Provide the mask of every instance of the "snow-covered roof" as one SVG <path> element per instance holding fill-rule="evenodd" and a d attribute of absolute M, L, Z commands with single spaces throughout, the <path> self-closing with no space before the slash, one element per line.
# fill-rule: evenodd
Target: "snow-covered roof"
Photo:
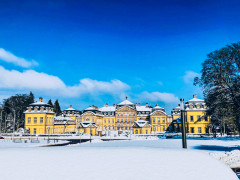
<path fill-rule="evenodd" d="M 161 107 L 157 105 L 158 106 L 156 106 L 152 109 L 165 109 Z"/>
<path fill-rule="evenodd" d="M 133 122 L 136 124 L 138 125 L 136 126 L 143 127 L 148 123 L 148 121 L 141 119 L 140 120 Z"/>
<path fill-rule="evenodd" d="M 37 101 L 39 102 L 31 103 L 30 106 L 38 106 L 36 105 L 41 106 L 46 106 L 44 105 L 51 106 L 48 104 L 43 102 Z"/>
<path fill-rule="evenodd" d="M 133 105 L 133 103 L 129 101 L 127 99 L 118 104 L 119 105 Z"/>
<path fill-rule="evenodd" d="M 146 106 L 136 106 L 137 111 L 147 111 L 151 112 L 152 110 L 150 107 Z"/>
<path fill-rule="evenodd" d="M 189 102 L 204 102 L 204 100 L 196 98 L 194 98 L 188 101 Z"/>
<path fill-rule="evenodd" d="M 105 112 L 110 112 L 108 111 L 112 112 L 116 110 L 116 107 L 114 106 L 105 106 L 101 108 L 98 110 Z"/>
<path fill-rule="evenodd" d="M 68 108 L 63 111 L 75 111 L 77 109 L 72 108 Z"/>
<path fill-rule="evenodd" d="M 97 110 L 91 106 L 85 109 L 86 110 Z"/>
<path fill-rule="evenodd" d="M 88 126 L 92 126 L 91 125 L 96 127 L 95 123 L 91 121 L 83 121 L 85 122 L 80 122 L 81 126 L 85 128 L 90 127 Z"/>
<path fill-rule="evenodd" d="M 53 118 L 55 119 L 53 120 L 66 121 L 75 121 L 73 119 L 69 117 L 57 116 Z"/>

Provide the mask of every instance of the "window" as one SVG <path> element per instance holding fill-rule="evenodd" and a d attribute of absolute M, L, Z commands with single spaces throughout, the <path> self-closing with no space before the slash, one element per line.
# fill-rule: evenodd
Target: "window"
<path fill-rule="evenodd" d="M 201 120 L 201 116 L 199 115 L 197 117 L 199 123 Z"/>
<path fill-rule="evenodd" d="M 201 127 L 198 127 L 198 133 L 202 133 L 202 131 Z"/>
<path fill-rule="evenodd" d="M 127 119 L 125 119 L 125 123 L 127 123 Z"/>
<path fill-rule="evenodd" d="M 206 116 L 204 117 L 205 121 L 208 121 L 208 117 Z"/>
<path fill-rule="evenodd" d="M 114 119 L 112 119 L 112 123 L 114 123 Z"/>
<path fill-rule="evenodd" d="M 106 123 L 106 119 L 104 119 L 104 123 Z"/>
<path fill-rule="evenodd" d="M 37 123 L 37 117 L 34 117 L 34 123 Z"/>
<path fill-rule="evenodd" d="M 108 119 L 108 123 L 110 123 L 110 119 Z"/>
<path fill-rule="evenodd" d="M 165 118 L 162 118 L 162 122 L 165 123 Z"/>
<path fill-rule="evenodd" d="M 28 123 L 31 123 L 31 119 L 32 118 L 28 117 Z"/>
<path fill-rule="evenodd" d="M 94 122 L 94 118 L 92 118 L 92 122 Z"/>
<path fill-rule="evenodd" d="M 36 134 L 36 128 L 34 128 L 34 130 L 33 134 Z"/>
<path fill-rule="evenodd" d="M 127 128 L 129 127 L 125 127 L 125 130 L 129 129 Z"/>
<path fill-rule="evenodd" d="M 191 127 L 191 133 L 194 133 L 194 127 Z"/>
<path fill-rule="evenodd" d="M 133 118 L 133 123 L 135 120 L 135 118 Z"/>
<path fill-rule="evenodd" d="M 124 115 L 127 116 L 127 113 Z"/>
<path fill-rule="evenodd" d="M 117 119 L 118 124 L 119 123 L 119 119 Z"/>
<path fill-rule="evenodd" d="M 138 134 L 138 130 L 137 131 L 136 129 L 135 134 Z"/>
<path fill-rule="evenodd" d="M 146 134 L 148 134 L 148 130 L 146 130 Z"/>
<path fill-rule="evenodd" d="M 160 123 L 160 118 L 158 118 L 158 122 Z"/>
<path fill-rule="evenodd" d="M 193 116 L 190 116 L 190 121 L 193 122 L 194 120 Z"/>
<path fill-rule="evenodd" d="M 131 116 L 131 113 L 128 115 Z"/>
<path fill-rule="evenodd" d="M 114 126 L 112 126 L 112 130 L 114 130 Z"/>
<path fill-rule="evenodd" d="M 155 118 L 153 118 L 153 123 L 155 123 Z"/>
<path fill-rule="evenodd" d="M 129 124 L 131 124 L 131 119 L 129 119 Z"/>
<path fill-rule="evenodd" d="M 165 126 L 163 126 L 163 131 L 165 131 Z"/>
<path fill-rule="evenodd" d="M 121 123 L 123 123 L 123 119 L 121 119 Z"/>
<path fill-rule="evenodd" d="M 46 121 L 48 124 L 48 118 L 47 116 Z"/>
<path fill-rule="evenodd" d="M 43 117 L 40 117 L 40 123 L 43 123 Z"/>
<path fill-rule="evenodd" d="M 123 116 L 123 114 L 120 115 Z"/>

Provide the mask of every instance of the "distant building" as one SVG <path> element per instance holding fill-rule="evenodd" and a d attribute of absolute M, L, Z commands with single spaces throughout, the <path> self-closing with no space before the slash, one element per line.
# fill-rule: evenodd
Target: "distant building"
<path fill-rule="evenodd" d="M 205 100 L 199 99 L 198 100 L 197 95 L 193 95 L 193 99 L 190 100 L 185 103 L 186 129 L 187 133 L 196 133 L 200 134 L 205 133 L 210 133 L 211 131 L 211 122 L 210 117 L 206 115 L 207 107 L 204 101 Z M 181 131 L 181 117 L 180 104 L 179 106 L 173 109 L 171 113 L 172 113 L 173 120 L 171 126 L 168 128 L 172 131 L 179 132 Z"/>
<path fill-rule="evenodd" d="M 53 134 L 76 133 L 83 133 L 95 135 L 101 135 L 110 131 L 118 131 L 119 134 L 124 133 L 131 134 L 129 133 L 140 134 L 154 134 L 167 131 L 167 130 L 179 132 L 181 129 L 180 106 L 178 106 L 172 110 L 171 115 L 167 115 L 166 110 L 158 105 L 158 104 L 153 107 L 148 105 L 148 102 L 144 105 L 131 103 L 127 98 L 118 104 L 110 106 L 107 104 L 103 107 L 99 108 L 96 106 L 92 105 L 82 111 L 76 110 L 71 106 L 62 112 L 61 116 L 55 116 L 52 106 L 43 102 L 41 97 L 38 102 L 30 104 L 28 108 L 25 112 L 25 128 L 30 130 L 30 134 Z M 207 108 L 203 100 L 199 99 L 194 94 L 194 98 L 185 103 L 186 115 L 187 119 L 186 123 L 187 133 L 206 133 L 210 131 L 210 124 L 211 126 L 210 118 L 206 116 L 206 112 Z"/>

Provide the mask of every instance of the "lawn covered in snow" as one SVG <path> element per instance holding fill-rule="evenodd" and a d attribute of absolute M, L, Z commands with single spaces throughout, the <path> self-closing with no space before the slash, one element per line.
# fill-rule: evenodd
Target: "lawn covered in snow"
<path fill-rule="evenodd" d="M 19 179 L 17 180 L 27 179 L 31 180 L 50 179 L 81 179 L 88 180 L 93 179 L 116 180 L 141 179 L 139 180 L 152 179 L 175 180 L 206 180 L 210 179 L 225 180 L 237 180 L 236 175 L 223 163 L 209 156 L 209 152 L 214 152 L 217 150 L 206 150 L 201 146 L 218 147 L 237 147 L 240 141 L 236 140 L 232 141 L 220 140 L 188 140 L 189 149 L 184 151 L 181 147 L 181 139 L 162 139 L 158 140 L 145 140 L 123 141 L 102 142 L 98 141 L 92 143 L 88 143 L 59 147 L 35 147 L 40 144 L 26 143 L 12 143 L 9 141 L 0 141 L 0 168 L 1 170 L 0 179 L 8 180 Z"/>

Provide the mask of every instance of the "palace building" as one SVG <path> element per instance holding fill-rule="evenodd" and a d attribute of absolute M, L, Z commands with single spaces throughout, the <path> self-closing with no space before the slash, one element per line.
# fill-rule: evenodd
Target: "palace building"
<path fill-rule="evenodd" d="M 82 133 L 100 136 L 110 131 L 114 131 L 119 134 L 123 133 L 130 134 L 153 134 L 167 131 L 173 131 L 180 132 L 180 105 L 172 110 L 171 115 L 167 115 L 166 110 L 157 104 L 153 107 L 148 104 L 142 105 L 139 103 L 135 104 L 129 101 L 126 96 L 126 99 L 118 104 L 114 104 L 111 106 L 107 104 L 103 107 L 100 108 L 96 106 L 92 105 L 82 111 L 76 110 L 71 106 L 62 112 L 61 116 L 54 116 L 53 107 L 48 104 L 44 103 L 41 97 L 38 102 L 30 104 L 28 108 L 25 112 L 25 128 L 29 130 L 30 134 L 54 134 L 75 133 L 77 134 Z M 185 103 L 187 128 L 187 133 L 206 133 L 210 131 L 210 118 L 206 116 L 206 106 L 203 100 L 197 99 L 196 94 L 193 98 Z"/>
<path fill-rule="evenodd" d="M 186 123 L 185 121 L 186 127 L 186 132 L 189 133 L 196 133 L 200 134 L 205 133 L 210 133 L 211 131 L 211 122 L 210 117 L 206 115 L 207 107 L 204 101 L 205 100 L 199 99 L 198 100 L 197 95 L 193 95 L 193 99 L 190 100 L 185 103 L 185 111 Z M 172 130 L 172 131 L 179 132 L 181 131 L 181 114 L 180 105 L 177 106 L 179 107 L 174 108 L 171 113 L 173 118 L 173 121 L 170 127 L 168 128 Z"/>

